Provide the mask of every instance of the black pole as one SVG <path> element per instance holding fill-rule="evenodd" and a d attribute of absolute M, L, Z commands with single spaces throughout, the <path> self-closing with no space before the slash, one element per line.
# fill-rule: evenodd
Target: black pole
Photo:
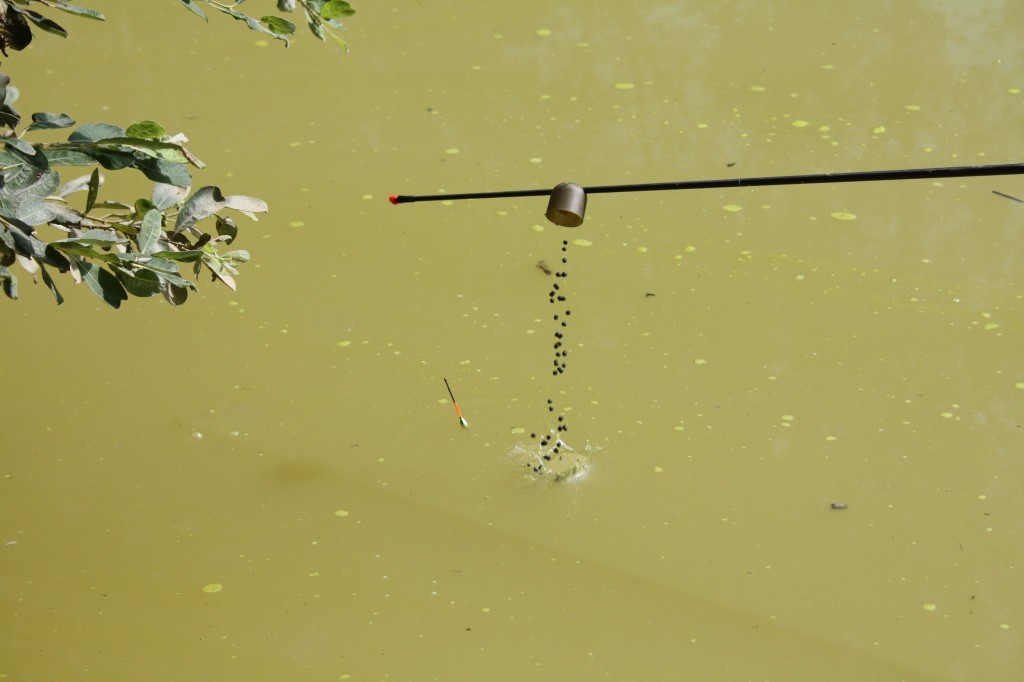
<path fill-rule="evenodd" d="M 673 190 L 832 183 L 963 177 L 1024 174 L 1024 163 L 879 171 L 870 171 L 745 178 L 657 183 L 595 186 L 582 188 L 588 194 Z M 429 195 L 393 195 L 388 199 L 394 204 L 431 201 L 546 196 L 552 194 L 549 188 L 528 190 Z"/>

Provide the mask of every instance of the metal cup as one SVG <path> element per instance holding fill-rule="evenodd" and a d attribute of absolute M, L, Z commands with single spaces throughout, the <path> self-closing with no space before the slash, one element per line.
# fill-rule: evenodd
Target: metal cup
<path fill-rule="evenodd" d="M 586 193 L 582 187 L 573 183 L 560 183 L 552 190 L 546 213 L 547 219 L 557 225 L 567 227 L 576 227 L 583 223 L 587 200 Z"/>

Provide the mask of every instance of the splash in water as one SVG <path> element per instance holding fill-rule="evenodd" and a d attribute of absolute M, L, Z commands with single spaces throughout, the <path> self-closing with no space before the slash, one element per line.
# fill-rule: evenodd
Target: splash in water
<path fill-rule="evenodd" d="M 509 462 L 523 470 L 523 477 L 530 480 L 555 482 L 580 479 L 586 474 L 592 464 L 591 453 L 599 449 L 588 445 L 577 452 L 553 433 L 539 442 L 534 441 L 519 443 L 512 447 L 507 454 Z"/>

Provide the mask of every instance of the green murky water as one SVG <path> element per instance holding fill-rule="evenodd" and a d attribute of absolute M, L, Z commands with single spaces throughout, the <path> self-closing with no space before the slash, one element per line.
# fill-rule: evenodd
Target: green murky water
<path fill-rule="evenodd" d="M 21 302 L 3 305 L 0 626 L 0 675 L 12 680 L 471 680 L 567 679 L 664 680 L 1019 680 L 1024 668 L 1021 493 L 1024 392 L 1021 205 L 991 191 L 1024 197 L 1017 177 L 592 196 L 584 225 L 565 229 L 545 222 L 543 198 L 390 206 L 387 195 L 584 185 L 1021 161 L 1023 17 L 1011 2 L 525 2 L 366 2 L 351 21 L 349 57 L 303 38 L 287 51 L 218 16 L 207 27 L 173 3 L 90 2 L 109 16 L 106 26 L 68 18 L 69 40 L 45 36 L 3 65 L 22 89 L 21 112 L 66 110 L 80 121 L 152 119 L 190 134 L 192 149 L 211 166 L 196 182 L 268 199 L 271 215 L 243 228 L 240 245 L 254 253 L 236 295 L 209 285 L 183 309 L 136 301 L 117 313 L 70 284 L 61 309 L 24 275 Z M 584 474 L 557 481 L 526 468 L 522 458 L 562 424 Z M 548 293 L 564 253 L 570 325 L 560 328 Z M 447 376 L 471 428 L 462 430 L 441 379 Z M 561 329 L 566 369 L 553 377 L 552 348 Z"/>

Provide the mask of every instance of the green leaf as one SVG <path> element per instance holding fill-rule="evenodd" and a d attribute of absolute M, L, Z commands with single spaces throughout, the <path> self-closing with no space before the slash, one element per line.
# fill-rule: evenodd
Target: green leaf
<path fill-rule="evenodd" d="M 132 269 L 121 267 L 115 267 L 116 278 L 129 294 L 138 297 L 148 297 L 161 293 L 161 281 L 158 275 L 150 270 L 142 269 Z"/>
<path fill-rule="evenodd" d="M 333 32 L 327 32 L 330 36 L 346 53 L 349 51 L 349 47 L 346 41 L 345 41 L 339 36 Z"/>
<path fill-rule="evenodd" d="M 12 6 L 8 8 L 16 11 L 27 18 L 39 28 L 47 32 L 63 37 L 67 37 L 67 31 L 58 24 L 39 13 L 32 10 L 18 9 Z"/>
<path fill-rule="evenodd" d="M 32 195 L 25 196 L 17 206 L 15 215 L 18 219 L 31 226 L 35 226 L 48 223 L 53 219 L 55 215 L 48 204 L 42 198 Z"/>
<path fill-rule="evenodd" d="M 54 217 L 50 222 L 51 225 L 71 226 L 80 225 L 84 219 L 84 215 L 78 211 L 68 206 L 62 204 L 50 203 L 49 208 L 54 213 Z"/>
<path fill-rule="evenodd" d="M 287 35 L 273 31 L 256 19 L 225 5 L 218 4 L 213 6 L 220 11 L 233 17 L 238 20 L 245 22 L 250 29 L 270 35 L 277 39 L 284 41 L 286 46 L 290 45 L 287 36 Z"/>
<path fill-rule="evenodd" d="M 166 130 L 158 123 L 149 120 L 145 120 L 132 124 L 125 132 L 126 137 L 150 140 L 159 140 L 167 135 Z"/>
<path fill-rule="evenodd" d="M 267 212 L 269 208 L 266 202 L 258 198 L 241 195 L 231 195 L 224 198 L 224 206 L 250 214 L 257 212 Z"/>
<path fill-rule="evenodd" d="M 60 184 L 60 177 L 59 173 L 49 170 L 37 171 L 36 175 L 30 182 L 26 183 L 10 182 L 7 186 L 3 188 L 2 193 L 8 196 L 25 196 L 32 195 L 41 198 L 49 196 L 57 190 Z"/>
<path fill-rule="evenodd" d="M 236 250 L 224 254 L 223 259 L 232 265 L 247 263 L 250 259 L 250 253 L 246 250 Z"/>
<path fill-rule="evenodd" d="M 192 281 L 175 274 L 157 271 L 158 276 L 163 280 L 171 284 L 184 287 L 197 292 L 199 289 L 196 283 Z"/>
<path fill-rule="evenodd" d="M 38 112 L 31 115 L 34 122 L 27 126 L 25 133 L 32 130 L 67 128 L 73 126 L 76 121 L 66 114 L 60 114 L 40 113 Z"/>
<path fill-rule="evenodd" d="M 219 236 L 226 236 L 227 238 L 225 243 L 229 245 L 234 241 L 237 236 L 238 229 L 236 224 L 231 218 L 218 215 L 216 217 L 216 231 Z"/>
<path fill-rule="evenodd" d="M 96 10 L 78 6 L 66 4 L 61 0 L 61 3 L 57 5 L 49 5 L 68 13 L 73 14 L 87 18 L 98 20 L 105 20 L 105 16 L 103 14 Z"/>
<path fill-rule="evenodd" d="M 122 301 L 127 300 L 127 294 L 124 287 L 114 275 L 100 266 L 86 261 L 79 261 L 78 266 L 83 279 L 92 291 L 105 302 L 115 309 L 119 308 Z"/>
<path fill-rule="evenodd" d="M 100 252 L 95 250 L 90 246 L 79 243 L 73 240 L 59 240 L 52 243 L 52 247 L 66 253 L 82 258 L 87 258 L 91 260 L 98 260 L 103 262 L 114 263 L 120 262 L 116 254 Z"/>
<path fill-rule="evenodd" d="M 20 115 L 14 108 L 7 104 L 0 104 L 0 124 L 13 130 L 20 123 Z"/>
<path fill-rule="evenodd" d="M 27 196 L 35 196 L 41 198 L 49 196 L 57 190 L 60 184 L 60 174 L 50 170 L 35 170 L 35 172 L 27 175 L 20 175 L 9 179 L 6 185 L 0 191 L 0 195 L 5 201 L 5 205 L 15 205 Z"/>
<path fill-rule="evenodd" d="M 0 142 L 12 147 L 25 154 L 30 156 L 36 154 L 36 148 L 31 144 L 19 138 L 0 138 Z"/>
<path fill-rule="evenodd" d="M 172 284 L 168 282 L 161 282 L 161 293 L 169 305 L 173 306 L 177 306 L 185 303 L 188 295 L 188 288 Z"/>
<path fill-rule="evenodd" d="M 174 163 L 186 164 L 189 160 L 182 151 L 179 145 L 152 140 L 129 137 L 119 137 L 97 140 L 94 144 L 108 148 L 118 149 L 126 147 L 151 157 L 165 160 Z"/>
<path fill-rule="evenodd" d="M 341 0 L 328 0 L 319 11 L 319 16 L 326 20 L 336 19 L 353 15 L 355 11 L 348 2 Z"/>
<path fill-rule="evenodd" d="M 68 140 L 72 142 L 95 142 L 106 139 L 124 137 L 125 133 L 124 129 L 114 125 L 106 123 L 89 123 L 81 126 L 70 134 Z"/>
<path fill-rule="evenodd" d="M 51 246 L 65 253 L 110 263 L 117 263 L 121 260 L 118 253 L 93 250 L 94 246 L 109 248 L 114 245 L 126 243 L 127 239 L 112 231 L 101 229 L 92 229 L 82 232 L 81 236 L 52 241 Z"/>
<path fill-rule="evenodd" d="M 202 263 L 207 266 L 215 278 L 219 279 L 230 288 L 234 291 L 236 290 L 236 284 L 232 275 L 236 274 L 230 266 L 219 259 L 207 254 L 202 258 Z"/>
<path fill-rule="evenodd" d="M 65 183 L 55 195 L 61 198 L 65 198 L 70 195 L 87 189 L 90 178 L 90 176 L 81 176 Z"/>
<path fill-rule="evenodd" d="M 104 229 L 91 229 L 83 232 L 77 237 L 72 239 L 61 241 L 74 241 L 78 243 L 102 246 L 111 246 L 115 244 L 125 244 L 128 240 L 114 232 Z"/>
<path fill-rule="evenodd" d="M 149 199 L 143 198 L 135 200 L 134 209 L 136 216 L 144 216 L 146 212 L 157 207 Z"/>
<path fill-rule="evenodd" d="M 157 249 L 162 233 L 162 214 L 159 210 L 154 209 L 147 211 L 143 219 L 137 240 L 139 251 L 144 254 L 153 254 Z"/>
<path fill-rule="evenodd" d="M 32 32 L 27 21 L 23 15 L 23 11 L 17 8 L 9 8 L 3 20 L 3 36 L 6 47 L 18 51 L 25 49 L 31 42 L 33 38 Z"/>
<path fill-rule="evenodd" d="M 204 12 L 199 8 L 193 0 L 179 0 L 182 4 L 195 14 L 204 20 L 208 22 L 208 19 Z"/>
<path fill-rule="evenodd" d="M 94 165 L 97 163 L 97 159 L 80 151 L 68 148 L 54 148 L 42 147 L 40 150 L 51 166 L 83 166 Z"/>
<path fill-rule="evenodd" d="M 288 39 L 286 34 L 279 33 L 272 30 L 252 17 L 248 17 L 243 15 L 243 17 L 237 17 L 244 20 L 250 29 L 267 34 L 275 38 L 284 42 L 286 47 L 290 46 L 290 42 Z"/>
<path fill-rule="evenodd" d="M 154 257 L 158 257 L 173 261 L 190 262 L 194 262 L 200 260 L 203 255 L 203 251 L 199 250 L 188 250 L 184 251 L 160 251 L 152 254 Z"/>
<path fill-rule="evenodd" d="M 192 177 L 188 169 L 185 165 L 147 157 L 142 159 L 137 159 L 134 164 L 146 177 L 155 182 L 173 185 L 186 188 L 192 186 Z"/>
<path fill-rule="evenodd" d="M 0 265 L 5 266 L 13 264 L 16 260 L 16 253 L 14 241 L 8 230 L 5 226 L 0 225 Z"/>
<path fill-rule="evenodd" d="M 13 189 L 20 188 L 33 184 L 38 178 L 39 174 L 48 170 L 49 165 L 44 154 L 27 155 L 10 146 L 0 146 L 0 165 L 2 169 L 3 183 Z"/>
<path fill-rule="evenodd" d="M 92 157 L 104 168 L 108 170 L 119 170 L 134 166 L 138 167 L 139 160 L 134 153 L 126 151 L 120 151 L 108 149 L 102 151 L 97 149 L 89 149 L 84 152 Z"/>
<path fill-rule="evenodd" d="M 157 182 L 154 186 L 152 197 L 153 204 L 160 210 L 165 210 L 177 205 L 187 197 L 189 189 L 188 187 L 181 187 L 165 183 Z"/>
<path fill-rule="evenodd" d="M 138 264 L 141 267 L 145 267 L 159 273 L 173 275 L 177 275 L 180 271 L 178 263 L 171 260 L 154 255 L 150 256 L 145 256 L 139 259 Z"/>
<path fill-rule="evenodd" d="M 52 165 L 92 165 L 97 163 L 110 170 L 117 170 L 135 165 L 137 158 L 134 152 L 126 150 L 120 150 L 109 146 L 105 147 L 97 147 L 95 142 L 80 137 L 65 143 L 48 144 L 40 147 L 44 154 L 37 155 L 45 161 L 51 159 Z"/>
<path fill-rule="evenodd" d="M 225 198 L 218 187 L 212 186 L 204 186 L 199 189 L 185 202 L 177 216 L 174 232 L 177 233 L 192 226 L 199 221 L 215 214 L 225 207 Z"/>
<path fill-rule="evenodd" d="M 122 264 L 127 263 L 135 263 L 149 257 L 137 252 L 122 252 L 115 250 L 107 252 L 115 256 L 118 262 Z"/>
<path fill-rule="evenodd" d="M 10 299 L 15 300 L 18 298 L 17 283 L 17 279 L 5 266 L 0 266 L 0 285 L 5 293 Z"/>
<path fill-rule="evenodd" d="M 62 304 L 65 300 L 58 290 L 54 281 L 44 266 L 42 262 L 37 261 L 40 268 L 41 274 L 44 282 L 54 296 L 58 305 Z"/>
<path fill-rule="evenodd" d="M 151 270 L 161 281 L 170 284 L 177 286 L 184 287 L 194 290 L 198 290 L 195 284 L 189 280 L 183 278 L 176 274 L 158 270 Z M 142 267 L 147 267 L 143 265 Z"/>
<path fill-rule="evenodd" d="M 278 34 L 294 34 L 296 28 L 295 24 L 285 19 L 271 15 L 262 17 L 261 22 L 267 25 L 270 30 Z"/>
<path fill-rule="evenodd" d="M 325 41 L 325 35 L 321 20 L 319 18 L 318 14 L 313 14 L 307 4 L 303 8 L 309 29 L 314 35 L 322 41 Z"/>
<path fill-rule="evenodd" d="M 85 209 L 85 213 L 89 213 L 95 205 L 98 194 L 101 178 L 98 169 L 93 169 L 89 182 L 88 194 Z"/>
<path fill-rule="evenodd" d="M 19 254 L 36 258 L 63 271 L 71 267 L 68 261 L 57 249 L 34 236 L 30 227 L 19 221 L 12 223 L 12 219 L 7 220 L 11 228 L 8 233 L 15 243 L 16 249 Z"/>

